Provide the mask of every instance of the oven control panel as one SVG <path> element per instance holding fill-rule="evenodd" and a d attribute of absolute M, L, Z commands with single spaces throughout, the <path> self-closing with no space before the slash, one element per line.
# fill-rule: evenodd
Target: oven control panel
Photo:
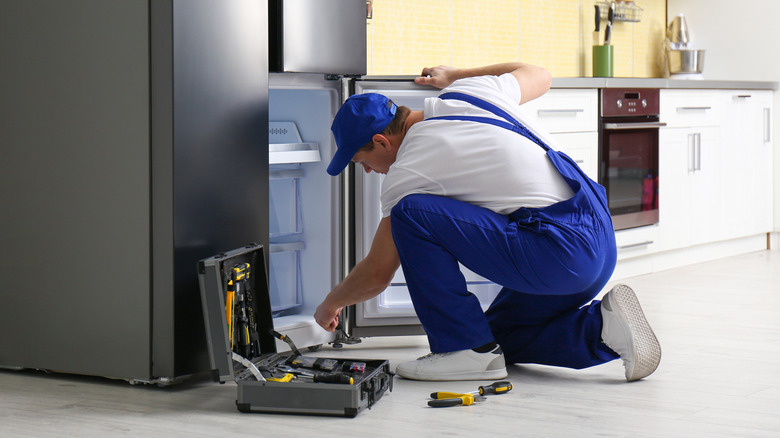
<path fill-rule="evenodd" d="M 608 117 L 656 116 L 659 115 L 660 109 L 659 97 L 660 93 L 658 89 L 601 89 L 601 117 Z"/>

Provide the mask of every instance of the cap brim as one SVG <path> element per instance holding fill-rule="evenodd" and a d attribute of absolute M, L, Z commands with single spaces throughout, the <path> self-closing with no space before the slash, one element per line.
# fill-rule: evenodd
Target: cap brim
<path fill-rule="evenodd" d="M 355 153 L 346 152 L 344 148 L 339 148 L 334 155 L 330 163 L 327 168 L 326 172 L 332 176 L 336 176 L 340 174 L 347 166 L 352 159 Z"/>

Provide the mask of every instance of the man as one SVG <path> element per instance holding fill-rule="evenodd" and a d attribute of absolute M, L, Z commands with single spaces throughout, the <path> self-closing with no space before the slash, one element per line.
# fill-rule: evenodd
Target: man
<path fill-rule="evenodd" d="M 398 266 L 402 266 L 415 310 L 428 336 L 432 354 L 398 365 L 396 372 L 404 378 L 422 380 L 481 380 L 505 378 L 505 363 L 536 363 L 582 369 L 622 357 L 628 382 L 652 374 L 660 360 L 660 347 L 633 292 L 628 286 L 617 286 L 600 301 L 592 301 L 610 278 L 616 262 L 614 233 L 603 188 L 586 177 L 571 159 L 549 148 L 554 141 L 530 124 L 518 106 L 547 92 L 552 79 L 545 69 L 520 63 L 505 63 L 470 70 L 442 66 L 424 69 L 415 82 L 444 89 L 437 98 L 426 99 L 424 111 L 411 111 L 376 93 L 351 96 L 338 112 L 331 127 L 338 147 L 327 172 L 335 176 L 351 161 L 366 170 L 386 174 L 380 194 L 383 214 L 369 253 L 316 309 L 315 319 L 327 331 L 335 330 L 342 307 L 373 298 L 388 286 Z M 468 291 L 457 262 L 503 287 L 487 311 L 483 312 L 477 298 Z"/>

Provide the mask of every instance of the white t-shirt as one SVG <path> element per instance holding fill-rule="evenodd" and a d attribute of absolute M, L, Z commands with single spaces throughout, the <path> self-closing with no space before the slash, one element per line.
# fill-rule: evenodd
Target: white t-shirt
<path fill-rule="evenodd" d="M 544 207 L 570 198 L 574 193 L 549 160 L 544 149 L 521 135 L 506 129 L 484 123 L 444 120 L 426 120 L 433 117 L 448 115 L 463 115 L 499 118 L 491 113 L 459 100 L 442 100 L 438 98 L 429 98 L 425 100 L 424 121 L 414 124 L 407 133 L 400 147 L 395 161 L 384 178 L 380 197 L 383 217 L 388 216 L 393 206 L 406 196 L 412 194 L 430 194 L 444 196 L 487 208 L 501 214 L 509 214 L 521 207 Z M 474 96 L 492 103 L 506 111 L 549 145 L 555 147 L 552 139 L 535 128 L 520 108 L 521 89 L 513 74 L 499 76 L 484 76 L 460 79 L 444 89 L 441 93 L 456 91 Z"/>

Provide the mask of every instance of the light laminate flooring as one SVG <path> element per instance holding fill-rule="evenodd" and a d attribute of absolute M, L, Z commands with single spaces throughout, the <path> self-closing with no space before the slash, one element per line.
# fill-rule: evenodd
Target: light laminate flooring
<path fill-rule="evenodd" d="M 235 407 L 235 385 L 193 379 L 172 387 L 138 386 L 102 378 L 51 374 L 33 371 L 0 371 L 0 437 L 111 437 L 115 436 L 166 437 L 180 436 L 331 437 L 355 436 L 374 437 L 496 436 L 613 437 L 727 437 L 780 436 L 780 251 L 762 251 L 624 280 L 635 289 L 664 350 L 660 368 L 644 381 L 625 383 L 620 360 L 581 371 L 533 365 L 514 365 L 508 368 L 514 390 L 468 407 L 427 408 L 428 394 L 434 391 L 467 392 L 486 382 L 417 382 L 396 378 L 394 391 L 385 395 L 375 406 L 352 419 L 341 418 L 239 413 Z M 393 369 L 398 362 L 413 359 L 429 352 L 424 336 L 365 339 L 362 343 L 336 350 L 326 346 L 317 355 L 390 359 Z"/>

